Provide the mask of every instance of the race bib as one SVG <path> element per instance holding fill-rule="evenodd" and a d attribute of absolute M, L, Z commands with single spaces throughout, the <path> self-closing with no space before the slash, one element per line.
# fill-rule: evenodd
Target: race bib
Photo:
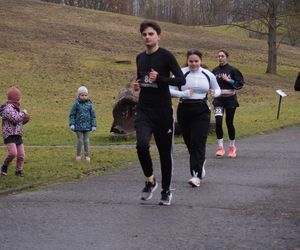
<path fill-rule="evenodd" d="M 157 83 L 153 82 L 152 81 L 149 76 L 149 74 L 147 71 L 146 73 L 142 73 L 141 76 L 140 83 L 141 87 L 145 87 L 158 88 L 158 87 Z"/>
<path fill-rule="evenodd" d="M 214 110 L 215 116 L 223 116 L 224 112 L 224 108 L 222 107 L 215 107 Z"/>

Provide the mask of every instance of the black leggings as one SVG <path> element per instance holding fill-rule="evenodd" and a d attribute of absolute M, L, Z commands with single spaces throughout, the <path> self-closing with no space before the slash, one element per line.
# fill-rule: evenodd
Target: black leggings
<path fill-rule="evenodd" d="M 226 124 L 228 131 L 229 138 L 230 140 L 234 140 L 235 138 L 235 128 L 233 122 L 236 109 L 236 107 L 232 107 L 228 108 L 224 108 L 225 113 L 226 117 Z M 216 123 L 216 131 L 217 139 L 222 139 L 223 137 L 223 130 L 222 126 L 223 116 L 217 116 L 215 117 Z"/>

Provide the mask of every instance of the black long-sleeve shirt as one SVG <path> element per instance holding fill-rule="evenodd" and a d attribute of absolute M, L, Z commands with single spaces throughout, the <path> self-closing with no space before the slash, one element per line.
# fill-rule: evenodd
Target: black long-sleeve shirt
<path fill-rule="evenodd" d="M 239 89 L 243 87 L 244 83 L 244 79 L 242 73 L 236 68 L 228 64 L 224 65 L 220 65 L 214 69 L 213 69 L 212 73 L 216 76 L 218 83 L 221 89 Z M 235 83 L 231 84 L 226 81 L 222 79 L 222 74 L 226 74 L 230 79 L 234 80 L 234 82 Z"/>
<path fill-rule="evenodd" d="M 296 91 L 300 91 L 300 73 L 299 71 L 298 76 L 295 82 L 294 86 L 294 90 Z"/>
<path fill-rule="evenodd" d="M 171 107 L 171 97 L 169 89 L 169 85 L 180 86 L 185 84 L 185 79 L 181 70 L 181 69 L 172 53 L 165 49 L 159 48 L 157 51 L 151 54 L 146 54 L 146 52 L 142 52 L 136 57 L 137 73 L 137 79 L 139 80 L 141 88 L 138 105 L 142 106 L 151 107 Z M 157 78 L 155 82 L 151 82 L 149 78 L 149 74 L 152 69 L 158 72 Z M 175 77 L 170 77 L 170 71 L 174 76 Z"/>

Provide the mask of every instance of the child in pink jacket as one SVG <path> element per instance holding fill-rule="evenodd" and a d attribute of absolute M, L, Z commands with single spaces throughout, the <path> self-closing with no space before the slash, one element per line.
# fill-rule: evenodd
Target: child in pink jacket
<path fill-rule="evenodd" d="M 6 103 L 0 106 L 0 115 L 2 118 L 2 130 L 4 142 L 8 150 L 8 154 L 3 163 L 1 167 L 1 176 L 7 176 L 7 171 L 9 165 L 16 156 L 17 158 L 15 176 L 24 177 L 23 168 L 25 158 L 25 154 L 24 147 L 22 139 L 23 131 L 23 125 L 31 120 L 31 116 L 25 110 L 20 112 L 21 95 L 21 91 L 17 88 L 13 86 L 8 89 L 7 96 L 8 99 Z"/>

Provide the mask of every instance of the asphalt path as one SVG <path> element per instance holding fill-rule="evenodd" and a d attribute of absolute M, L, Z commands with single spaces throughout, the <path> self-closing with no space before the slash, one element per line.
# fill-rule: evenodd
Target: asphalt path
<path fill-rule="evenodd" d="M 150 201 L 142 203 L 139 199 L 144 180 L 140 166 L 131 166 L 123 171 L 77 182 L 52 186 L 40 191 L 4 196 L 0 196 L 0 249 L 39 249 L 101 249 L 105 250 L 120 249 L 231 249 L 300 249 L 300 127 L 295 127 L 259 135 L 237 141 L 238 150 L 236 159 L 214 159 L 215 145 L 208 145 L 207 150 L 207 174 L 199 188 L 191 188 L 187 183 L 189 176 L 187 151 L 181 146 L 175 146 L 175 166 L 173 180 L 173 202 L 171 206 L 158 206 L 160 194 L 158 189 Z M 160 167 L 156 160 L 155 165 L 155 174 L 160 182 Z"/>

